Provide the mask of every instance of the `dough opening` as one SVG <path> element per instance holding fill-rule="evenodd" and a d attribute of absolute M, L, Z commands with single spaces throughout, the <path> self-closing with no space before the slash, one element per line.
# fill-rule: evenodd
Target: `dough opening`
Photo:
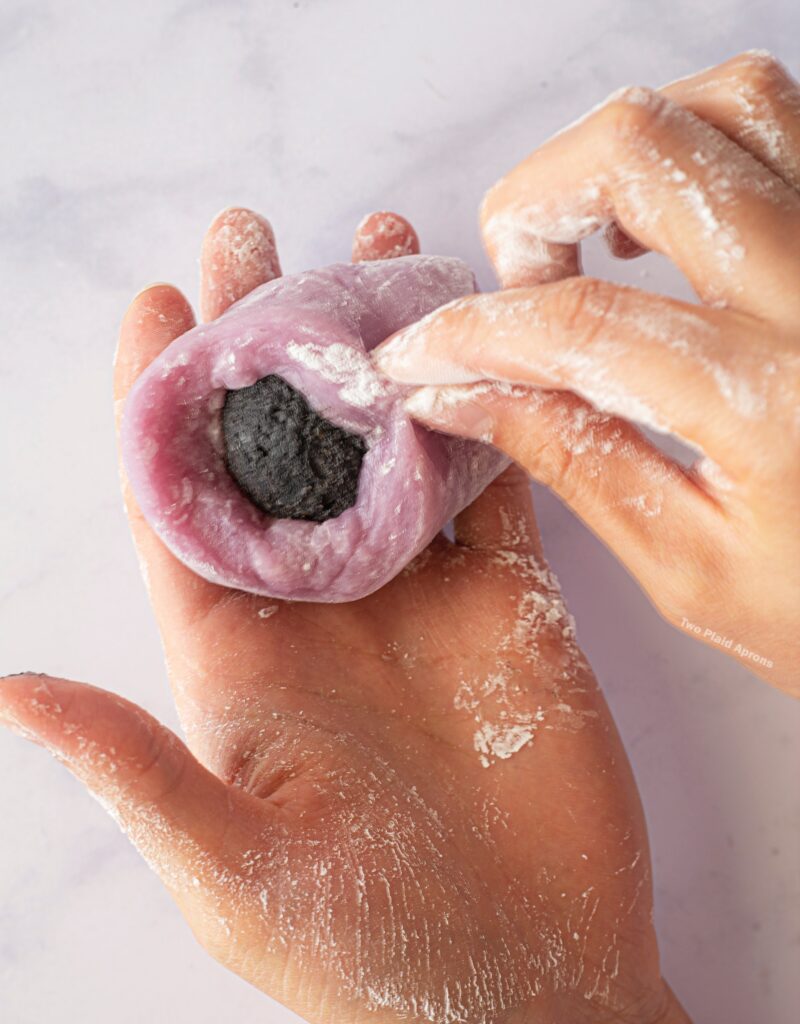
<path fill-rule="evenodd" d="M 362 436 L 348 431 L 324 418 L 311 407 L 303 394 L 278 375 L 269 374 L 249 386 L 227 392 L 222 411 L 222 425 L 227 469 L 240 489 L 259 509 L 272 518 L 312 521 L 320 523 L 338 516 L 356 503 L 361 467 L 367 444 Z"/>

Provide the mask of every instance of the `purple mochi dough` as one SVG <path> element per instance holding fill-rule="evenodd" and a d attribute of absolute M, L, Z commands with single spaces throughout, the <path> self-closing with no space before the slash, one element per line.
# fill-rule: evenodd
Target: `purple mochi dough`
<path fill-rule="evenodd" d="M 390 335 L 451 300 L 475 292 L 474 275 L 461 260 L 446 257 L 410 256 L 390 260 L 338 265 L 277 279 L 259 287 L 213 322 L 196 327 L 172 343 L 139 377 L 125 403 L 121 436 L 123 458 L 133 491 L 147 521 L 166 545 L 187 566 L 210 581 L 267 596 L 293 600 L 343 602 L 365 597 L 389 581 L 420 553 L 446 523 L 477 496 L 509 461 L 491 446 L 430 431 L 409 419 L 402 402 L 409 390 L 378 373 L 367 353 Z M 323 522 L 270 518 L 249 500 L 226 469 L 221 413 L 227 391 L 249 386 L 269 374 L 277 374 L 302 393 L 316 413 L 367 440 L 354 506 Z"/>

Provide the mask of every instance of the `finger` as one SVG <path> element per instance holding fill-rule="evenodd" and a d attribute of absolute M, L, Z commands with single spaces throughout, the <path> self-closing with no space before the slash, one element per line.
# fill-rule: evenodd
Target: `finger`
<path fill-rule="evenodd" d="M 537 560 L 543 560 L 543 552 L 532 500 L 530 477 L 518 466 L 511 466 L 489 485 L 475 501 L 454 519 L 455 539 L 458 544 L 476 550 L 505 551 L 536 555 Z"/>
<path fill-rule="evenodd" d="M 717 66 L 668 84 L 659 91 L 703 119 L 751 154 L 793 189 L 800 191 L 800 87 L 779 61 L 766 51 L 747 51 Z"/>
<path fill-rule="evenodd" d="M 238 849 L 247 849 L 238 839 L 244 823 L 253 819 L 255 799 L 225 785 L 196 761 L 183 743 L 171 732 L 137 706 L 112 693 L 80 683 L 45 676 L 25 675 L 0 679 L 0 723 L 50 751 L 102 802 L 168 887 L 176 891 L 189 887 L 195 878 L 213 887 L 215 872 Z"/>
<path fill-rule="evenodd" d="M 747 51 L 721 64 L 663 86 L 658 90 L 716 128 L 752 155 L 795 190 L 800 190 L 800 87 L 776 58 L 764 51 Z M 605 239 L 611 254 L 620 259 L 631 259 L 648 251 L 612 221 L 605 230 Z"/>
<path fill-rule="evenodd" d="M 632 259 L 644 254 L 648 251 L 621 228 L 615 221 L 611 221 L 604 229 L 604 239 L 609 250 L 613 256 L 619 259 Z"/>
<path fill-rule="evenodd" d="M 281 275 L 281 271 L 273 229 L 265 218 L 247 208 L 231 207 L 221 212 L 213 221 L 206 232 L 201 251 L 201 273 L 200 302 L 201 316 L 206 321 L 214 320 L 233 304 L 259 286 Z"/>
<path fill-rule="evenodd" d="M 633 88 L 615 93 L 602 107 L 548 141 L 489 191 L 482 208 L 483 239 L 505 287 L 546 281 L 553 267 L 563 277 L 564 245 L 574 245 L 612 219 L 643 245 L 667 255 L 681 268 L 703 300 L 774 317 L 777 303 L 782 314 L 796 316 L 800 308 L 796 282 L 800 267 L 800 197 L 749 154 L 690 111 L 652 90 Z"/>
<path fill-rule="evenodd" d="M 412 416 L 433 429 L 491 442 L 560 496 L 618 556 L 660 604 L 672 593 L 679 595 L 685 583 L 683 558 L 697 546 L 690 539 L 698 535 L 716 536 L 722 517 L 715 500 L 653 446 L 629 422 L 599 412 L 576 395 L 517 386 L 482 384 L 421 389 L 410 396 L 405 405 Z M 483 417 L 480 432 L 476 430 L 479 409 Z M 675 553 L 665 560 L 664 551 Z"/>
<path fill-rule="evenodd" d="M 148 525 L 135 500 L 122 464 L 120 469 L 123 498 L 143 573 L 156 614 L 164 630 L 172 626 L 179 628 L 203 614 L 225 593 L 224 589 L 202 579 L 181 563 L 166 547 Z M 123 412 L 125 399 L 134 382 L 146 367 L 174 340 L 196 325 L 189 303 L 179 291 L 170 285 L 158 284 L 145 289 L 135 297 L 126 313 L 121 327 L 114 372 L 115 415 L 118 429 Z"/>
<path fill-rule="evenodd" d="M 454 384 L 489 379 L 574 391 L 600 409 L 679 436 L 704 451 L 734 475 L 752 470 L 753 449 L 770 444 L 767 414 L 771 398 L 785 384 L 774 370 L 779 356 L 771 357 L 767 335 L 759 345 L 756 324 L 730 311 L 705 309 L 600 280 L 582 277 L 526 289 L 518 289 L 467 297 L 445 306 L 397 334 L 375 350 L 376 365 L 389 376 L 405 384 Z M 750 444 L 741 445 L 741 432 L 746 421 Z"/>
<path fill-rule="evenodd" d="M 413 227 L 403 216 L 387 211 L 379 211 L 365 216 L 355 230 L 352 251 L 352 262 L 358 262 L 394 258 L 402 256 L 419 254 L 420 246 L 418 237 Z"/>

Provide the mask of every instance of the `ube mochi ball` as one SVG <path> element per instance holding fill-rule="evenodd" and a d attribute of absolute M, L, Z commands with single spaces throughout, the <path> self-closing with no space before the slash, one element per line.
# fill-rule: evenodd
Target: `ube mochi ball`
<path fill-rule="evenodd" d="M 392 579 L 431 541 L 444 524 L 474 499 L 509 461 L 492 447 L 426 430 L 408 417 L 402 403 L 408 391 L 377 372 L 367 353 L 391 334 L 450 301 L 475 291 L 474 275 L 461 260 L 446 257 L 410 256 L 388 260 L 334 266 L 272 280 L 232 306 L 217 321 L 196 327 L 172 343 L 142 374 L 127 397 L 122 424 L 122 453 L 133 491 L 147 521 L 177 557 L 207 580 L 266 596 L 294 600 L 341 602 L 363 598 Z"/>

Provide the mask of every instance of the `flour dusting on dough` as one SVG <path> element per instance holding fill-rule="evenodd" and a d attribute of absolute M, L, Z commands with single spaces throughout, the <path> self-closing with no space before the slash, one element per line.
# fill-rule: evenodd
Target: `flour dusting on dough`
<path fill-rule="evenodd" d="M 377 399 L 386 395 L 386 385 L 377 375 L 371 362 L 365 353 L 343 343 L 335 342 L 322 347 L 309 342 L 301 344 L 293 340 L 286 345 L 286 353 L 294 360 L 321 374 L 328 381 L 342 385 L 339 394 L 341 399 L 351 405 L 368 408 Z"/>

